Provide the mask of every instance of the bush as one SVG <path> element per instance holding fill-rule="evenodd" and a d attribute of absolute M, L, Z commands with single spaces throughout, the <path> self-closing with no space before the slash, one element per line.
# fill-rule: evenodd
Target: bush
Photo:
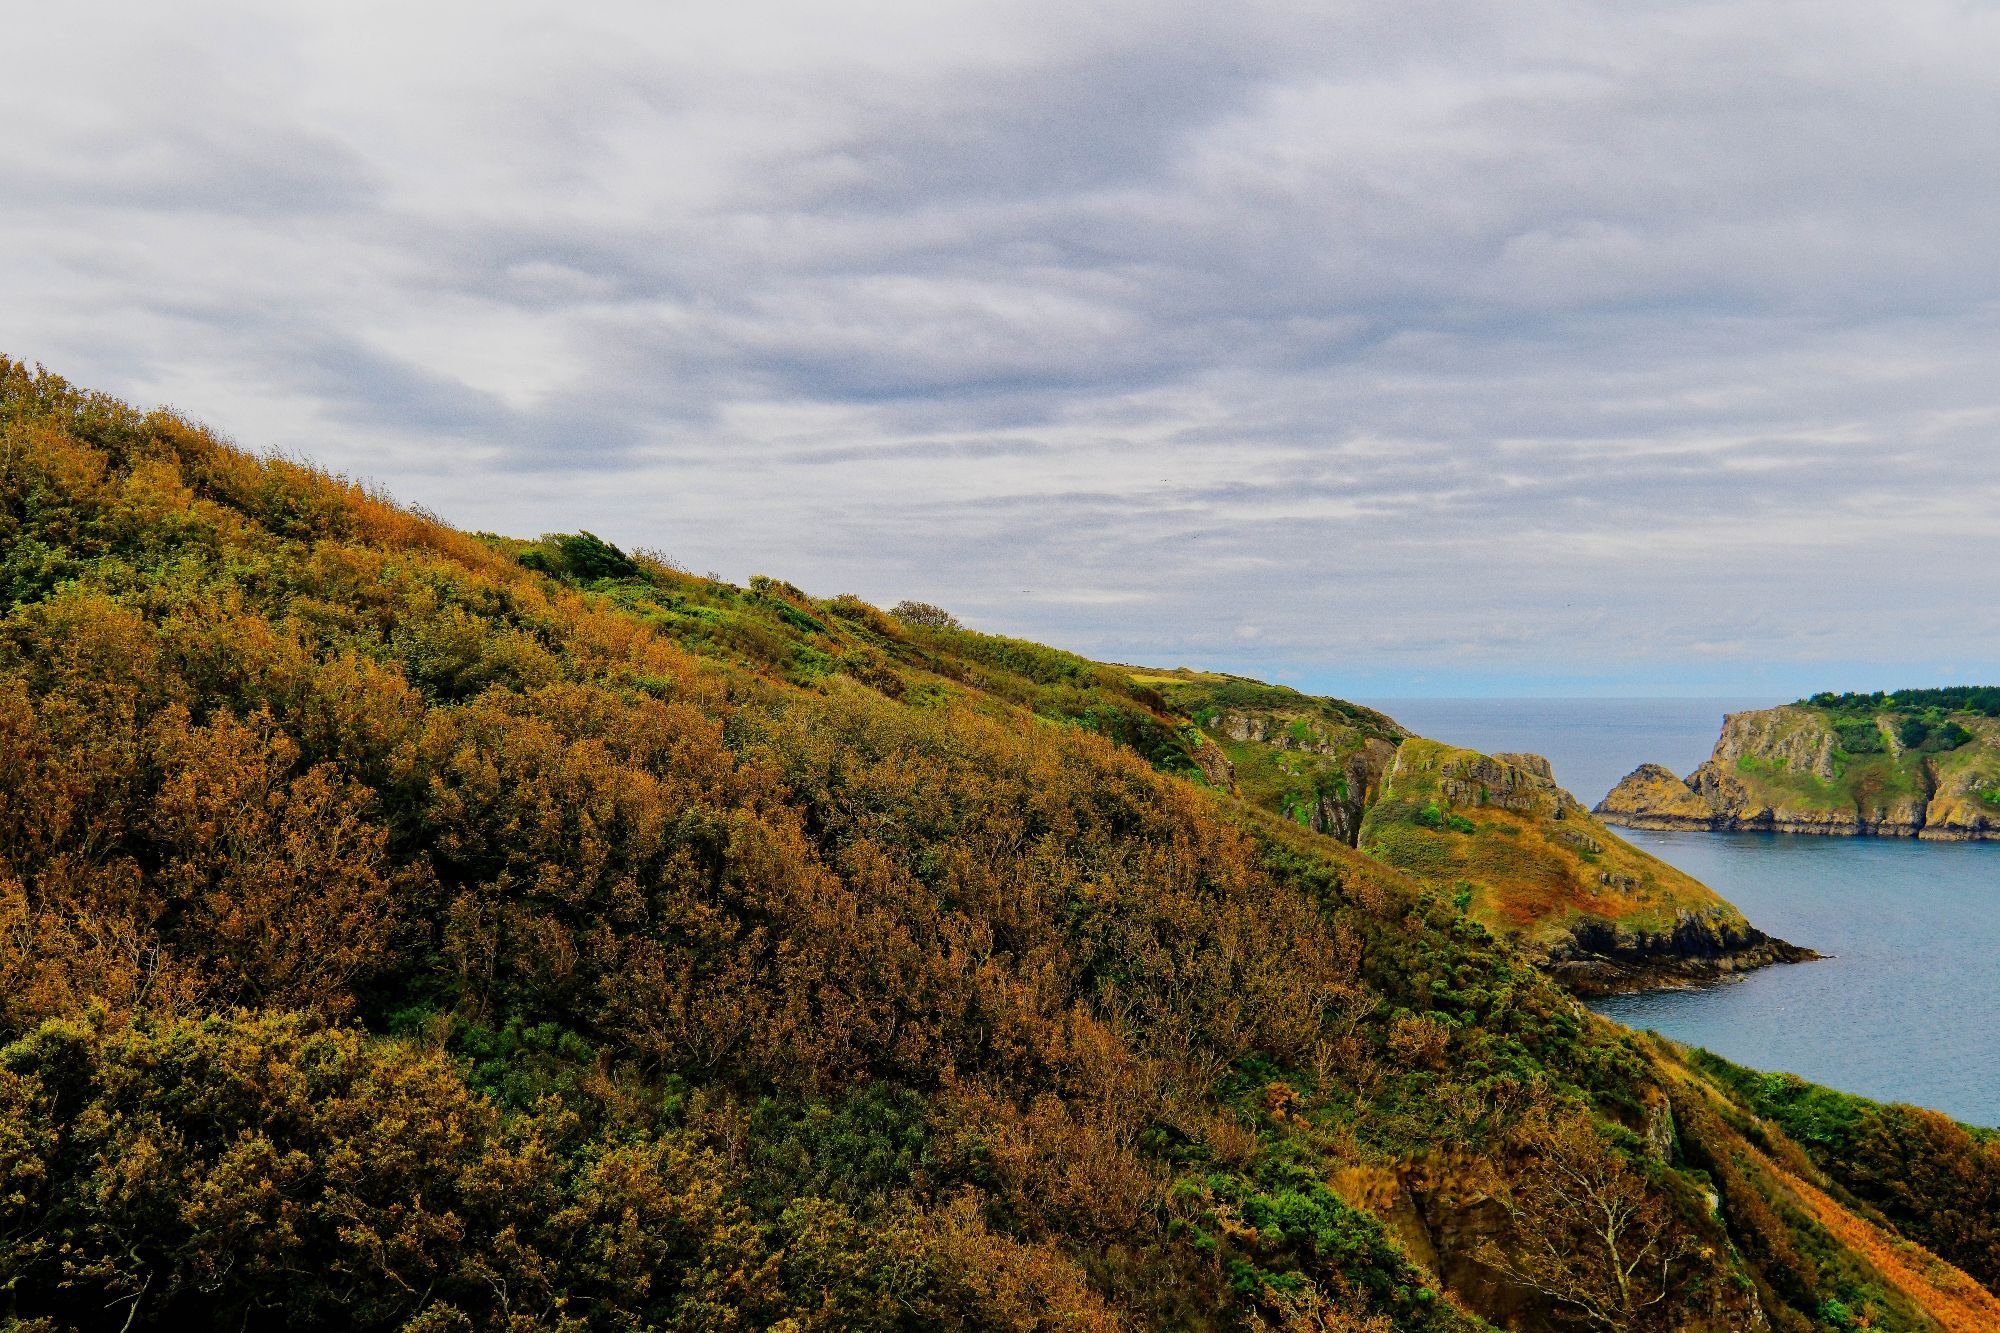
<path fill-rule="evenodd" d="M 572 534 L 550 534 L 520 553 L 520 562 L 532 569 L 585 582 L 601 579 L 632 578 L 639 574 L 639 566 L 620 549 L 587 531 Z"/>
<path fill-rule="evenodd" d="M 911 600 L 904 600 L 897 603 L 890 611 L 891 616 L 907 624 L 934 630 L 957 630 L 962 628 L 961 622 L 949 612 L 933 604 Z"/>
<path fill-rule="evenodd" d="M 1839 749 L 1851 755 L 1863 755 L 1884 753 L 1886 749 L 1880 730 L 1872 718 L 1862 719 L 1844 719 L 1834 722 L 1833 728 Z"/>
<path fill-rule="evenodd" d="M 1940 721 L 1922 716 L 1911 716 L 1902 720 L 1897 729 L 1898 738 L 1906 749 L 1927 753 L 1941 753 L 1955 749 L 1973 740 L 1972 733 L 1954 721 Z"/>

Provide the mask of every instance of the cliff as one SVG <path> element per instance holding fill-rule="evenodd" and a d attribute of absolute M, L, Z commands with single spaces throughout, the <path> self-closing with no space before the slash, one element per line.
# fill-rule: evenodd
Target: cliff
<path fill-rule="evenodd" d="M 1588 993 L 1710 980 L 1734 971 L 1817 956 L 1759 931 L 1734 907 L 1694 878 L 1619 839 L 1555 782 L 1547 760 L 1535 755 L 1479 753 L 1417 738 L 1402 743 L 1362 827 L 1361 849 L 1431 886 L 1494 932 L 1512 940 L 1572 989 Z"/>
<path fill-rule="evenodd" d="M 1684 779 L 1656 764 L 1642 765 L 1610 792 L 1595 812 L 1608 823 L 1651 829 L 1756 830 L 1847 836 L 1895 836 L 1945 840 L 2000 839 L 2000 720 L 1974 711 L 1894 706 L 1899 696 L 1885 696 L 1886 707 L 1832 707 L 1803 703 L 1729 715 L 1710 758 Z"/>
<path fill-rule="evenodd" d="M 1691 877 L 1621 842 L 1556 782 L 1548 760 L 1529 753 L 1478 754 L 1414 736 L 1387 716 L 1354 704 L 1235 676 L 1135 668 L 1131 678 L 1186 721 L 1179 732 L 1204 780 L 1250 805 L 1347 844 L 1412 876 L 1490 930 L 1522 945 L 1537 964 L 1574 992 L 1589 994 L 1711 981 L 1729 973 L 1818 956 L 1758 931 L 1730 904 Z"/>
<path fill-rule="evenodd" d="M 1242 677 L 1216 673 L 1133 669 L 1133 683 L 1157 692 L 1170 709 L 1186 719 L 1190 733 L 1203 743 L 1192 752 L 1210 784 L 1232 792 L 1251 804 L 1354 846 L 1365 814 L 1408 731 L 1383 714 L 1343 700 L 1318 696 Z"/>

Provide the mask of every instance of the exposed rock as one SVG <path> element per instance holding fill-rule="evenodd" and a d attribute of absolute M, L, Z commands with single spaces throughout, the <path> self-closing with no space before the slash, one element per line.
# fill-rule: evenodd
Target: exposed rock
<path fill-rule="evenodd" d="M 1908 750 L 1899 742 L 1892 715 L 1874 719 L 1883 743 L 1874 757 L 1845 755 L 1827 718 L 1814 708 L 1788 706 L 1728 716 L 1711 758 L 1683 780 L 1657 764 L 1643 764 L 1607 794 L 1594 812 L 1608 822 L 1636 828 L 1782 832 L 1840 836 L 1889 836 L 1949 840 L 2000 839 L 2000 721 L 1969 717 L 1956 719 L 1974 738 L 1957 749 L 1931 754 Z"/>
<path fill-rule="evenodd" d="M 1765 935 L 1708 887 L 1617 838 L 1556 783 L 1547 760 L 1535 755 L 1487 755 L 1414 737 L 1402 743 L 1383 783 L 1383 799 L 1370 813 L 1363 843 L 1443 893 L 1463 892 L 1468 910 L 1510 938 L 1570 989 L 1588 994 L 1696 984 L 1773 963 L 1802 961 L 1819 955 Z M 1505 837 L 1512 874 L 1499 873 L 1480 854 L 1481 839 Z M 1706 826 L 1707 813 L 1689 788 L 1664 769 L 1653 769 L 1649 779 L 1679 791 L 1683 800 L 1701 810 L 1698 826 Z M 1412 857 L 1411 837 L 1429 840 Z"/>
<path fill-rule="evenodd" d="M 1305 819 L 1314 830 L 1353 845 L 1357 839 L 1361 823 L 1397 753 L 1397 742 L 1377 736 L 1358 737 L 1353 729 L 1330 724 L 1324 717 L 1309 713 L 1235 709 L 1219 712 L 1209 727 L 1233 741 L 1270 746 L 1275 749 L 1337 760 L 1342 779 L 1336 792 L 1318 794 Z"/>
<path fill-rule="evenodd" d="M 1663 766 L 1649 763 L 1642 765 L 1618 784 L 1596 808 L 1595 813 L 1608 821 L 1643 828 L 1713 828 L 1717 807 L 1695 789 L 1692 779 L 1685 782 Z"/>
<path fill-rule="evenodd" d="M 1591 920 L 1576 923 L 1569 942 L 1552 949 L 1542 965 L 1574 993 L 1589 995 L 1706 984 L 1773 964 L 1812 961 L 1822 957 L 1816 952 L 1770 936 L 1743 921 L 1731 908 L 1681 914 L 1670 932 L 1641 932 Z"/>
<path fill-rule="evenodd" d="M 1965 768 L 1942 776 L 1925 812 L 1919 836 L 1930 840 L 1959 841 L 2000 838 L 2000 804 L 1993 799 L 1993 793 L 2000 793 L 2000 753 L 1991 762 Z"/>
<path fill-rule="evenodd" d="M 1219 745 L 1204 737 L 1199 744 L 1192 749 L 1192 756 L 1204 779 L 1208 784 L 1223 791 L 1233 790 L 1235 781 L 1234 766 Z"/>
<path fill-rule="evenodd" d="M 1526 771 L 1551 783 L 1555 781 L 1552 766 L 1547 758 L 1538 754 L 1518 752 L 1495 752 L 1491 757 L 1501 762 Z"/>
<path fill-rule="evenodd" d="M 1836 737 L 1821 712 L 1797 705 L 1728 715 L 1710 763 L 1725 769 L 1746 755 L 1796 773 L 1810 773 L 1826 782 L 1835 778 Z"/>
<path fill-rule="evenodd" d="M 1451 805 L 1460 809 L 1495 808 L 1563 820 L 1570 811 L 1582 813 L 1585 808 L 1555 782 L 1548 760 L 1538 755 L 1484 755 L 1471 751 L 1439 751 L 1433 746 L 1416 747 L 1406 744 L 1398 749 L 1392 775 L 1407 764 L 1424 766 L 1420 771 L 1433 778 L 1439 795 Z M 1432 764 L 1439 766 L 1433 775 L 1428 770 Z"/>

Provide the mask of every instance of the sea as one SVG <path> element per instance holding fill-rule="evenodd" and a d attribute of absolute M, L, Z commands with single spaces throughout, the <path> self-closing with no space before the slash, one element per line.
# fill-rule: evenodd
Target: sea
<path fill-rule="evenodd" d="M 1740 979 L 1694 990 L 1653 992 L 1592 1002 L 1598 1012 L 1757 1068 L 1785 1071 L 1862 1096 L 1930 1107 L 1977 1126 L 2000 1127 L 2000 842 L 1954 843 L 1802 835 L 1619 830 L 1621 836 L 1711 885 L 1766 932 L 1829 956 L 1820 962 L 1765 968 Z M 1725 713 L 1782 702 L 1775 699 L 1598 699 L 1375 699 L 1366 701 L 1421 735 L 1485 751 L 1528 751 L 1548 756 L 1558 780 L 1589 806 L 1641 762 L 1658 762 L 1684 775 L 1709 755 Z"/>

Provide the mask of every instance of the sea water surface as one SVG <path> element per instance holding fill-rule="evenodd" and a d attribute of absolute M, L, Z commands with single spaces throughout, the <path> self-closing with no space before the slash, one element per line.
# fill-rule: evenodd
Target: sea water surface
<path fill-rule="evenodd" d="M 1654 992 L 1594 1002 L 1596 1011 L 1758 1068 L 1787 1071 L 1864 1096 L 1929 1106 L 1971 1123 L 2000 1127 L 2000 843 L 1951 844 L 1892 839 L 1619 830 L 1623 837 L 1711 885 L 1765 931 L 1832 956 L 1821 962 L 1765 968 L 1744 978 L 1697 990 Z M 1683 774 L 1708 755 L 1724 712 L 1770 704 L 1773 700 L 1597 700 L 1370 700 L 1419 734 L 1484 750 L 1524 750 L 1547 754 L 1559 779 L 1588 805 L 1640 762 L 1662 762 Z"/>

